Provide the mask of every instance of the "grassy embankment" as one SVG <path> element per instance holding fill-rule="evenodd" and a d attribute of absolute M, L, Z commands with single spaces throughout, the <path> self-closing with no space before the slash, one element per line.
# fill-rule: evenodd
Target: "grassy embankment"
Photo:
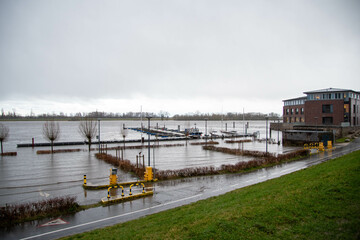
<path fill-rule="evenodd" d="M 231 192 L 221 196 L 215 197 L 185 206 L 152 215 L 136 220 L 106 228 L 72 236 L 65 239 L 360 239 L 360 150 L 343 157 L 282 177 Z"/>

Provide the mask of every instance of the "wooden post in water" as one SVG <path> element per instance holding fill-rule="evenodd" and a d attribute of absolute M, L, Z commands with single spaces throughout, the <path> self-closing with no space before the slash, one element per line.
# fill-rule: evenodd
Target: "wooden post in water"
<path fill-rule="evenodd" d="M 145 164 L 144 155 L 142 156 L 143 160 L 143 167 L 145 170 Z"/>

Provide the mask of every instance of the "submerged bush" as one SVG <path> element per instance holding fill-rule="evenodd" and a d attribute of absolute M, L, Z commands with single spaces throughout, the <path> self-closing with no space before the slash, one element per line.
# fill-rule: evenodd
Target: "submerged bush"
<path fill-rule="evenodd" d="M 74 213 L 78 211 L 80 206 L 76 201 L 76 197 L 71 197 L 59 197 L 43 200 L 38 202 L 30 203 L 26 203 L 14 205 L 10 204 L 10 205 L 6 204 L 6 205 L 0 208 L 0 226 L 7 226 L 15 223 L 47 216 L 53 216 L 66 213 Z"/>
<path fill-rule="evenodd" d="M 203 146 L 203 149 L 238 155 L 243 155 L 257 157 L 258 159 L 247 161 L 242 161 L 235 164 L 230 164 L 222 165 L 217 168 L 213 166 L 209 166 L 192 168 L 187 168 L 175 170 L 160 170 L 154 169 L 154 171 L 158 180 L 165 180 L 178 178 L 199 176 L 220 174 L 227 173 L 233 173 L 260 167 L 264 167 L 268 165 L 280 163 L 298 157 L 304 157 L 309 155 L 309 150 L 302 149 L 285 154 L 278 154 L 255 151 L 233 149 L 211 146 Z M 144 174 L 144 166 L 139 163 L 140 168 L 136 168 L 136 164 L 132 164 L 129 160 L 122 160 L 109 154 L 99 153 L 95 156 L 127 172 L 134 172 L 139 178 L 143 178 Z"/>

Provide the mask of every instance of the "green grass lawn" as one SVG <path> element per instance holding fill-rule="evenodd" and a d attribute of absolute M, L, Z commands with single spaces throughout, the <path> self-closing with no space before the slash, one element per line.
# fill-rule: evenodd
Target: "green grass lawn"
<path fill-rule="evenodd" d="M 221 196 L 215 197 L 132 221 L 106 228 L 72 236 L 65 239 L 328 239 L 360 239 L 360 150 L 353 153 L 295 173 L 228 193 Z"/>

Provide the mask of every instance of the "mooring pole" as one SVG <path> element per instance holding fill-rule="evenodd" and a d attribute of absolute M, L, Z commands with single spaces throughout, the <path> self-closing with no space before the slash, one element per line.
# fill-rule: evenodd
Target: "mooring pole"
<path fill-rule="evenodd" d="M 146 117 L 148 118 L 148 132 L 149 130 L 148 137 L 148 165 L 150 168 L 150 121 L 151 117 L 150 116 Z"/>

